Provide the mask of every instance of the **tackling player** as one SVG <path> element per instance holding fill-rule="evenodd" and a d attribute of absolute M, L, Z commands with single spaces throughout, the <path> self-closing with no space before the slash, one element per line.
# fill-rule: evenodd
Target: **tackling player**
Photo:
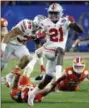
<path fill-rule="evenodd" d="M 6 74 L 5 80 L 8 88 L 9 86 L 10 88 L 10 84 L 14 75 L 13 73 L 16 72 L 21 71 L 21 68 L 22 70 L 25 66 L 24 72 L 30 74 L 32 73 L 30 72 L 32 72 L 34 67 L 37 60 L 37 58 L 39 58 L 41 67 L 39 68 L 41 68 L 41 72 L 45 71 L 45 69 L 43 65 L 43 58 L 39 55 L 42 55 L 38 53 L 42 52 L 39 50 L 42 48 L 38 48 L 35 52 L 36 53 L 33 57 L 32 60 L 29 61 L 28 57 L 29 58 L 30 57 L 31 59 L 30 55 L 28 56 L 26 55 L 21 57 L 21 59 L 19 65 L 17 66 L 13 69 L 12 70 L 7 76 Z M 35 17 L 32 23 L 36 25 L 39 25 L 40 21 L 42 21 L 45 17 L 43 15 L 39 15 Z M 27 30 L 30 32 L 30 36 L 35 35 L 35 31 L 33 35 L 33 30 L 32 32 L 33 28 L 32 25 L 30 25 L 32 27 Z M 36 39 L 35 40 L 35 41 L 37 45 L 38 47 L 40 43 L 38 41 L 40 40 Z M 21 44 L 23 45 L 17 46 L 19 47 L 24 46 L 26 50 L 28 50 L 25 45 Z M 23 22 L 19 25 L 18 23 L 18 25 L 22 27 L 22 25 L 20 25 L 24 23 L 26 25 L 26 22 L 22 21 Z M 19 49 L 24 53 L 27 53 L 22 50 L 24 49 Z M 21 53 L 22 55 L 22 53 L 18 51 L 19 52 L 15 51 L 20 54 Z M 15 48 L 17 45 L 14 45 Z M 27 25 L 27 28 L 29 26 L 29 25 Z M 28 41 L 28 40 L 29 39 L 25 40 Z M 12 40 L 15 41 L 17 40 Z M 37 27 L 36 29 L 38 29 Z M 26 37 L 25 35 L 24 37 Z M 22 38 L 21 36 L 20 38 Z M 29 36 L 28 38 L 30 38 Z M 30 23 L 27 23 L 28 24 Z M 27 34 L 27 31 L 26 32 Z"/>
<path fill-rule="evenodd" d="M 62 67 L 64 54 L 66 43 L 68 36 L 68 32 L 70 28 L 74 30 L 79 33 L 82 33 L 83 31 L 79 25 L 74 21 L 73 17 L 69 16 L 63 16 L 63 10 L 62 6 L 56 3 L 53 3 L 53 4 L 49 6 L 48 11 L 48 18 L 47 18 L 41 22 L 41 26 L 43 29 L 37 32 L 35 33 L 37 33 L 37 37 L 39 38 L 46 37 L 47 41 L 43 46 L 44 51 L 43 52 L 46 58 L 47 58 L 46 73 L 46 74 L 43 80 L 36 88 L 35 86 L 35 89 L 29 94 L 28 103 L 30 106 L 31 108 L 33 105 L 33 101 L 36 94 L 41 90 L 49 83 L 50 83 L 53 78 L 57 79 L 56 80 L 61 77 Z"/>

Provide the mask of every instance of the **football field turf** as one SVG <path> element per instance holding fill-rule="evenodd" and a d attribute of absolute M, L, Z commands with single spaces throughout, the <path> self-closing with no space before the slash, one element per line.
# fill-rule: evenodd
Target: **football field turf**
<path fill-rule="evenodd" d="M 54 93 L 54 92 L 45 97 L 42 103 L 36 103 L 33 108 L 88 108 L 89 106 L 89 82 L 87 81 L 85 81 L 81 83 L 80 86 L 80 90 L 76 92 L 60 92 L 62 91 L 58 92 Z M 11 88 L 5 88 L 7 87 L 3 84 L 2 83 L 1 95 L 2 103 L 1 101 L 2 108 L 29 108 L 27 104 L 28 103 L 18 103 L 12 100 L 10 96 L 9 97 L 10 89 Z M 16 63 L 16 61 L 12 60 L 14 61 L 9 62 L 9 64 L 7 68 L 2 72 L 2 76 L 6 75 L 10 70 L 12 66 L 13 67 Z M 34 71 L 31 76 L 34 77 L 40 74 L 39 70 L 39 66 L 37 63 L 36 66 L 34 70 Z M 64 60 L 64 67 L 71 66 L 72 64 L 72 60 Z M 89 64 L 89 60 L 86 61 L 86 65 L 88 68 Z"/>

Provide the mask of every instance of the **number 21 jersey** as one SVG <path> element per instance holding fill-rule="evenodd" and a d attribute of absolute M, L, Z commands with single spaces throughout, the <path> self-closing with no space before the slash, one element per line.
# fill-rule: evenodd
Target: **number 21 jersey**
<path fill-rule="evenodd" d="M 50 49 L 59 47 L 65 50 L 65 48 L 68 36 L 69 27 L 70 23 L 74 22 L 74 21 L 73 17 L 69 16 L 67 16 L 60 18 L 60 19 L 57 23 L 53 23 L 49 18 L 47 18 L 41 22 L 41 26 L 44 30 L 46 33 L 46 39 L 47 41 L 44 45 L 45 48 L 49 48 Z"/>

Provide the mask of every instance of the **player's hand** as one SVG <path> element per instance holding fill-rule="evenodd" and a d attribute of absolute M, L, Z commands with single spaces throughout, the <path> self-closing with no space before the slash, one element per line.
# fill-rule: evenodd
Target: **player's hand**
<path fill-rule="evenodd" d="M 81 41 L 78 39 L 72 44 L 72 48 L 73 48 L 77 45 L 80 44 Z"/>

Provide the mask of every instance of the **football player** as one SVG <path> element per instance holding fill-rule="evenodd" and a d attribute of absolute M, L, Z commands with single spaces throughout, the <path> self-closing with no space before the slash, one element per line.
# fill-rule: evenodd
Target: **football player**
<path fill-rule="evenodd" d="M 29 73 L 27 74 L 31 74 L 31 73 L 33 70 L 35 64 L 37 60 L 38 57 L 40 59 L 40 63 L 41 67 L 39 68 L 41 68 L 41 72 L 44 72 L 45 70 L 44 66 L 43 65 L 43 58 L 39 56 L 41 55 L 37 52 L 41 52 L 40 49 L 42 48 L 38 49 L 34 52 L 37 53 L 33 56 L 32 60 L 29 61 L 28 57 L 29 58 L 30 57 L 31 60 L 31 56 L 29 54 L 28 56 L 28 52 L 27 55 L 25 54 L 24 56 L 20 57 L 21 59 L 19 64 L 17 65 L 19 66 L 17 66 L 13 69 L 12 70 L 9 74 L 6 75 L 5 80 L 8 88 L 9 86 L 10 88 L 10 84 L 12 80 L 12 79 L 14 76 L 14 74 L 12 73 L 16 72 L 21 71 L 21 68 L 22 70 L 25 66 L 24 72 Z M 39 15 L 35 17 L 33 21 L 33 23 L 31 20 L 31 23 L 36 24 L 34 25 L 39 25 L 39 22 L 45 18 L 44 16 L 40 15 Z M 26 29 L 30 32 L 30 34 L 28 38 L 30 38 L 30 36 L 35 35 L 35 32 L 33 35 L 32 31 L 33 33 L 32 29 L 33 30 L 32 24 L 31 26 L 30 24 L 31 28 Z M 29 51 L 28 50 L 24 44 L 21 44 L 21 41 L 19 44 L 21 45 L 15 44 L 17 45 L 13 44 L 10 45 L 14 45 L 14 47 L 18 46 L 19 47 L 23 46 L 22 47 L 24 46 L 25 50 L 26 50 Z M 22 28 L 22 26 L 21 24 L 25 24 L 27 23 L 25 21 L 21 21 L 23 22 L 19 22 L 21 23 L 20 25 L 19 24 L 17 24 L 20 26 L 21 25 L 21 26 Z M 37 46 L 41 43 L 37 42 L 40 40 L 36 39 L 38 40 L 35 39 L 35 41 L 37 45 Z M 19 57 L 21 52 L 18 51 L 18 52 L 17 51 L 18 47 L 17 49 L 16 47 L 16 49 L 14 53 L 16 52 L 17 53 L 19 53 Z M 19 49 L 23 52 L 23 54 L 27 52 L 26 51 L 24 52 L 23 49 Z M 20 38 L 26 37 L 25 38 L 28 36 L 22 36 L 24 37 L 20 36 Z M 16 40 L 17 39 L 13 40 L 10 42 L 15 42 Z M 28 22 L 27 25 L 28 24 L 27 26 L 28 28 L 29 24 L 28 20 L 26 21 Z M 29 41 L 27 40 L 29 39 L 25 40 L 25 41 Z"/>
<path fill-rule="evenodd" d="M 10 94 L 11 98 L 17 102 L 27 102 L 28 96 L 28 91 L 32 91 L 34 88 L 35 87 L 30 80 L 29 76 L 26 76 L 25 72 L 22 76 L 20 73 L 14 73 L 15 75 L 14 74 L 14 79 L 13 86 L 12 86 Z M 36 103 L 37 101 L 40 102 L 42 101 L 42 97 L 40 93 L 36 95 L 35 99 Z"/>
<path fill-rule="evenodd" d="M 73 61 L 73 66 L 71 67 L 69 67 L 65 69 L 62 78 L 61 76 L 61 81 L 59 78 L 59 82 L 60 81 L 57 85 L 59 89 L 60 90 L 64 90 L 62 91 L 66 90 L 71 91 L 75 91 L 79 90 L 79 86 L 78 85 L 87 78 L 88 80 L 89 78 L 89 68 L 86 68 L 86 66 L 83 58 L 81 57 L 76 57 Z"/>
<path fill-rule="evenodd" d="M 74 30 L 79 33 L 82 33 L 83 31 L 81 27 L 75 22 L 73 17 L 69 16 L 63 16 L 63 9 L 61 5 L 56 3 L 54 3 L 50 5 L 48 9 L 48 18 L 44 19 L 41 23 L 41 25 L 42 29 L 36 32 L 38 38 L 42 37 L 47 39 L 47 41 L 43 46 L 44 51 L 43 52 L 46 58 L 47 58 L 46 73 L 45 77 L 43 79 L 40 84 L 36 87 L 35 88 L 29 95 L 28 102 L 29 106 L 32 107 L 33 105 L 33 101 L 36 94 L 45 87 L 46 87 L 47 84 L 51 82 L 50 81 L 54 78 L 57 80 L 60 76 L 61 78 L 62 72 L 61 74 L 62 70 L 62 67 L 64 54 L 66 43 L 68 36 L 68 32 L 70 28 Z"/>

